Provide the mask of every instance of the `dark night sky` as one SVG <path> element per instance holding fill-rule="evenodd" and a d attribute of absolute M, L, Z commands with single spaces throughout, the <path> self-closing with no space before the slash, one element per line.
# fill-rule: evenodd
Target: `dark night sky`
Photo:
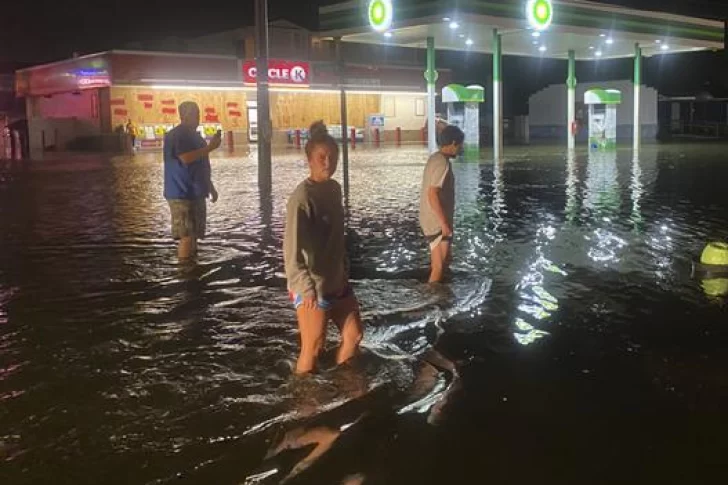
<path fill-rule="evenodd" d="M 121 1 L 111 3 L 100 0 L 51 1 L 45 0 L 6 0 L 0 12 L 0 66 L 15 62 L 32 63 L 46 62 L 70 57 L 75 50 L 82 54 L 121 47 L 136 40 L 147 41 L 173 36 L 194 36 L 253 24 L 253 0 L 214 2 L 192 6 L 187 2 L 165 0 Z M 684 56 L 666 56 L 662 59 L 649 59 L 646 63 L 646 82 L 669 94 L 683 94 L 708 91 L 721 96 L 728 95 L 728 75 L 723 68 L 725 57 L 721 54 L 707 53 Z M 600 0 L 604 3 L 722 20 L 728 18 L 728 0 Z M 504 66 L 507 76 L 509 69 L 522 83 L 511 88 L 519 95 L 536 91 L 549 83 L 563 82 L 563 67 L 557 62 L 506 58 Z M 312 29 L 316 29 L 317 9 L 320 4 L 338 3 L 335 0 L 269 0 L 269 19 L 285 18 Z M 483 74 L 490 71 L 488 56 L 474 55 L 466 63 L 459 60 L 469 54 L 446 54 L 461 82 L 485 82 Z M 579 69 L 577 73 L 583 82 L 593 77 L 600 80 L 631 78 L 630 61 L 618 61 Z"/>
<path fill-rule="evenodd" d="M 49 1 L 45 0 L 7 0 L 0 11 L 0 61 L 45 61 L 68 57 L 74 50 L 84 53 L 113 48 L 130 41 L 151 39 L 168 36 L 198 35 L 253 24 L 253 0 L 210 2 L 198 2 L 198 6 L 189 6 L 192 2 L 156 0 L 106 2 L 102 0 Z M 728 18 L 728 0 L 602 0 L 602 2 L 720 19 Z M 285 17 L 311 28 L 316 28 L 316 12 L 318 4 L 337 3 L 331 0 L 269 0 L 270 18 Z"/>

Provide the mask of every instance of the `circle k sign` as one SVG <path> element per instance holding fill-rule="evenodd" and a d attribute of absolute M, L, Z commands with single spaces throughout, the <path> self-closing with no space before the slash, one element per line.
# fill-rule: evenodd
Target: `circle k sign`
<path fill-rule="evenodd" d="M 308 86 L 310 83 L 310 76 L 311 72 L 309 63 L 305 62 L 290 61 L 269 59 L 268 64 L 268 79 L 270 84 L 275 85 L 298 86 Z M 255 61 L 245 61 L 243 65 L 244 84 L 256 84 L 257 74 L 257 69 Z"/>

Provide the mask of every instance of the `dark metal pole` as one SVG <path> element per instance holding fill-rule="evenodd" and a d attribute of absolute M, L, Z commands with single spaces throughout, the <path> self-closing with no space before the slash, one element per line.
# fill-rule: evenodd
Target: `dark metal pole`
<path fill-rule="evenodd" d="M 256 65 L 258 132 L 258 170 L 259 188 L 261 192 L 269 193 L 272 188 L 272 174 L 271 149 L 272 127 L 270 117 L 269 86 L 268 79 L 268 23 L 267 0 L 255 0 L 256 38 Z"/>
<path fill-rule="evenodd" d="M 345 65 L 343 59 L 341 37 L 335 38 L 337 59 L 337 67 L 339 75 L 340 99 L 341 128 L 342 132 L 342 150 L 343 170 L 344 196 L 347 206 L 349 199 L 349 137 L 347 119 L 347 100 L 345 86 Z"/>

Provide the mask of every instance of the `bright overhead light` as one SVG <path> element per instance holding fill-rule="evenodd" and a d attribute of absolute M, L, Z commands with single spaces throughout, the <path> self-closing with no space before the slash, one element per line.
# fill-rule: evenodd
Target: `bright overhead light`
<path fill-rule="evenodd" d="M 665 44 L 663 44 L 660 46 L 661 50 L 665 51 L 669 49 L 669 45 Z"/>
<path fill-rule="evenodd" d="M 468 38 L 465 43 L 466 43 L 466 45 L 470 46 L 474 44 L 474 41 L 472 39 Z"/>
<path fill-rule="evenodd" d="M 594 46 L 589 46 L 590 51 L 591 50 L 594 50 L 595 49 Z"/>
<path fill-rule="evenodd" d="M 459 34 L 460 39 L 461 38 L 465 38 L 465 34 Z"/>
<path fill-rule="evenodd" d="M 532 43 L 534 45 L 539 45 L 539 42 L 535 40 L 533 40 Z"/>
<path fill-rule="evenodd" d="M 659 39 L 658 39 L 656 40 L 655 41 L 656 44 L 660 44 L 663 42 Z"/>
<path fill-rule="evenodd" d="M 390 32 L 386 32 L 382 35 L 387 38 L 391 38 L 393 34 Z"/>
<path fill-rule="evenodd" d="M 531 33 L 532 37 L 537 38 L 539 38 L 541 34 L 540 32 L 536 31 L 535 31 Z"/>
<path fill-rule="evenodd" d="M 602 55 L 602 51 L 599 50 L 595 52 L 595 56 L 597 57 L 601 57 Z"/>
<path fill-rule="evenodd" d="M 604 37 L 606 37 L 606 34 L 603 33 L 602 32 L 599 36 L 603 38 Z"/>
<path fill-rule="evenodd" d="M 607 38 L 605 41 L 606 44 L 608 45 L 612 45 L 614 42 L 615 41 L 611 38 Z"/>
<path fill-rule="evenodd" d="M 449 23 L 449 28 L 454 30 L 458 28 L 459 28 L 459 24 L 457 22 L 453 21 Z"/>
<path fill-rule="evenodd" d="M 546 46 L 542 45 L 539 47 L 539 51 L 542 52 L 546 52 L 547 48 Z"/>
<path fill-rule="evenodd" d="M 443 20 L 445 22 L 450 22 L 451 20 L 451 18 L 449 17 L 444 17 Z"/>

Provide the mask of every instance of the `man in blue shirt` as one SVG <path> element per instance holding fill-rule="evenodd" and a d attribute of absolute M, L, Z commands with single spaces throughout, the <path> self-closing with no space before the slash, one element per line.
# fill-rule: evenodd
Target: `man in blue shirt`
<path fill-rule="evenodd" d="M 206 223 L 206 200 L 209 196 L 213 203 L 217 201 L 218 195 L 212 183 L 209 153 L 221 146 L 220 132 L 214 136 L 208 145 L 197 131 L 200 120 L 200 109 L 195 102 L 184 102 L 179 106 L 180 124 L 165 135 L 164 143 L 164 196 L 169 203 L 172 221 L 172 233 L 174 238 L 179 241 L 178 254 L 180 261 L 188 260 L 197 254 L 197 239 L 205 237 Z"/>

